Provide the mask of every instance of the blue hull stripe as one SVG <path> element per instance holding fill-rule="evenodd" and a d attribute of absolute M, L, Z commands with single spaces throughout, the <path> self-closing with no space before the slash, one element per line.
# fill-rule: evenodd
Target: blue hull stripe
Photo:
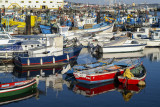
<path fill-rule="evenodd" d="M 109 79 L 97 81 L 92 81 L 80 80 L 77 79 L 77 81 L 82 82 L 80 83 L 91 84 L 101 83 L 104 82 L 113 81 L 115 79 Z"/>

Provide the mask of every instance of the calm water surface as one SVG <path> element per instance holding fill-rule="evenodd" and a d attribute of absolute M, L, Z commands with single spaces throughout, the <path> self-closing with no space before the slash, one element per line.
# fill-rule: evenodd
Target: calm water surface
<path fill-rule="evenodd" d="M 75 84 L 75 80 L 70 77 L 67 77 L 64 73 L 64 75 L 59 74 L 55 75 L 55 71 L 59 73 L 62 69 L 61 67 L 59 68 L 48 68 L 41 70 L 30 70 L 30 74 L 26 72 L 28 71 L 23 70 L 19 70 L 19 69 L 8 66 L 8 67 L 1 66 L 1 72 L 4 71 L 10 71 L 6 73 L 0 73 L 1 77 L 11 78 L 10 80 L 24 80 L 30 78 L 34 77 L 38 74 L 41 75 L 40 78 L 40 82 L 38 86 L 38 91 L 29 93 L 30 94 L 19 96 L 17 99 L 25 98 L 23 100 L 15 102 L 13 102 L 3 105 L 5 107 L 29 107 L 27 106 L 34 107 L 74 107 L 72 106 L 79 107 L 114 107 L 118 106 L 125 107 L 159 107 L 160 105 L 160 91 L 159 93 L 160 87 L 159 85 L 160 83 L 159 79 L 160 75 L 160 49 L 158 48 L 149 48 L 141 52 L 132 53 L 106 54 L 100 56 L 96 56 L 96 57 L 101 58 L 111 58 L 116 56 L 116 58 L 139 57 L 140 57 L 147 72 L 146 81 L 146 87 L 142 87 L 132 86 L 131 87 L 129 91 L 125 91 L 111 82 L 111 83 L 100 84 L 89 90 L 87 86 L 83 86 L 80 84 Z M 96 61 L 96 58 L 89 54 L 87 50 L 87 49 L 84 48 L 78 58 L 77 61 L 78 64 L 92 62 Z M 8 80 L 10 79 L 3 79 L 3 81 L 10 81 Z M 54 79 L 57 78 L 59 79 Z M 29 96 L 31 97 L 26 97 Z"/>

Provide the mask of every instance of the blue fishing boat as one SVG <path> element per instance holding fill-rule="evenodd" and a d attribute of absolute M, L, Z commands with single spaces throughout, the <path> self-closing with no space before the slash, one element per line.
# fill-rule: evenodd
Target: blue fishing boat
<path fill-rule="evenodd" d="M 33 67 L 48 66 L 54 66 L 62 64 L 62 65 L 67 63 L 68 62 L 72 60 L 74 60 L 78 57 L 80 52 L 82 48 L 82 46 L 78 46 L 80 47 L 73 47 L 67 48 L 62 51 L 59 51 L 59 55 L 54 55 L 50 54 L 50 55 L 46 53 L 41 53 L 45 55 L 46 56 L 41 56 L 35 57 L 37 56 L 31 56 L 28 54 L 20 54 L 20 55 L 15 57 L 14 60 L 14 64 L 19 67 Z"/>
<path fill-rule="evenodd" d="M 69 47 L 63 48 L 63 36 L 60 36 L 53 38 L 53 41 L 51 38 L 49 42 L 53 44 L 49 46 L 47 46 L 37 47 L 33 49 L 29 49 L 28 52 L 29 53 L 21 54 L 20 54 L 14 57 L 14 64 L 19 67 L 25 67 L 23 68 L 34 67 L 38 67 L 51 66 L 62 65 L 67 63 L 71 61 L 76 59 L 80 52 L 82 48 L 82 46 L 81 45 L 72 47 Z"/>

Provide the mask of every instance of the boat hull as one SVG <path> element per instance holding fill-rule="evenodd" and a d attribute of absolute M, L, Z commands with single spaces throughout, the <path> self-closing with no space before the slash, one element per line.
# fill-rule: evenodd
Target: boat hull
<path fill-rule="evenodd" d="M 95 75 L 85 75 L 87 76 L 81 75 L 76 74 L 78 73 L 73 73 L 75 77 L 77 80 L 78 81 L 82 83 L 89 84 L 95 84 L 104 82 L 113 81 L 116 77 L 116 75 L 120 75 L 123 74 L 124 71 L 123 70 L 119 71 L 115 70 L 117 71 L 113 71 L 108 73 L 99 74 Z"/>
<path fill-rule="evenodd" d="M 141 81 L 144 81 L 145 80 L 145 76 L 141 78 L 137 78 L 127 79 L 126 78 L 122 76 L 118 76 L 118 79 L 120 83 L 127 84 L 137 84 Z"/>
<path fill-rule="evenodd" d="M 103 53 L 112 53 L 125 52 L 131 52 L 142 51 L 145 47 L 145 45 L 125 45 L 123 46 L 114 46 L 102 47 L 103 51 Z"/>

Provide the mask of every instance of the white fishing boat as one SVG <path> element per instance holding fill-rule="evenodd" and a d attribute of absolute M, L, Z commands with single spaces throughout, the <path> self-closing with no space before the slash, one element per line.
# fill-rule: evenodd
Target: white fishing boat
<path fill-rule="evenodd" d="M 82 36 L 78 39 L 81 44 L 86 47 L 90 47 L 95 46 L 98 44 L 110 43 L 111 39 L 111 38 L 116 37 L 125 36 L 126 34 L 126 32 L 109 32 L 111 33 L 107 32 L 109 33 L 103 32 L 99 32 L 101 33 L 95 33 L 87 34 Z"/>
<path fill-rule="evenodd" d="M 42 38 L 40 36 L 36 38 L 36 36 L 32 38 L 34 38 L 35 39 L 27 38 L 29 36 L 25 35 L 24 37 L 18 36 L 14 37 L 6 33 L 2 33 L 1 35 L 0 33 L 0 58 L 11 58 L 13 57 L 13 53 L 26 52 L 29 50 L 27 49 L 32 49 L 36 47 L 43 46 L 45 46 L 47 44 L 46 37 L 42 37 L 46 39 L 44 39 L 40 41 L 38 38 Z"/>
<path fill-rule="evenodd" d="M 112 32 L 114 24 L 114 22 L 112 23 L 102 22 L 104 23 L 100 23 L 95 25 L 91 28 L 87 29 L 73 30 L 68 31 L 69 29 L 69 27 L 65 26 L 60 26 L 59 29 L 59 34 L 64 36 L 65 37 L 69 39 L 72 39 L 76 37 L 77 38 L 81 37 L 83 35 L 81 34 L 95 33 L 104 31 L 107 32 Z"/>
<path fill-rule="evenodd" d="M 136 41 L 132 40 L 129 40 L 128 37 L 120 37 L 119 39 L 113 40 L 113 41 L 109 43 L 104 44 L 100 45 L 102 46 L 98 45 L 97 46 L 93 48 L 93 52 L 106 53 L 115 53 L 119 52 L 117 53 L 122 52 L 131 52 L 142 51 L 145 47 L 146 44 L 140 44 Z"/>
<path fill-rule="evenodd" d="M 139 43 L 147 44 L 146 45 L 146 47 L 160 47 L 160 31 L 159 30 L 151 31 L 150 32 L 150 28 L 143 28 L 143 31 L 136 30 L 138 31 L 136 32 L 132 33 L 134 32 L 130 33 L 132 34 L 132 39 L 134 39 L 138 41 L 139 41 Z"/>

